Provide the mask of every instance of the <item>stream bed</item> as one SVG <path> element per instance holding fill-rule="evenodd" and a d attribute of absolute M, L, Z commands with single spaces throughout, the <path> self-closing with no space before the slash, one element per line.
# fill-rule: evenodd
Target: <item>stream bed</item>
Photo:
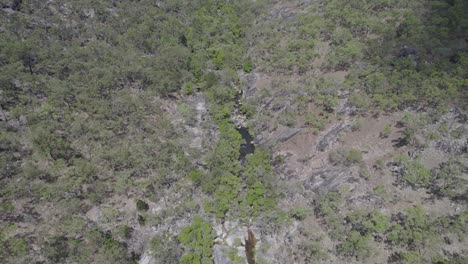
<path fill-rule="evenodd" d="M 246 143 L 242 143 L 240 149 L 240 154 L 239 159 L 243 162 L 245 159 L 246 155 L 251 154 L 255 152 L 255 146 L 253 143 L 253 138 L 246 127 L 240 127 L 236 129 L 241 135 L 245 142 Z"/>
<path fill-rule="evenodd" d="M 254 154 L 255 150 L 254 140 L 248 129 L 244 126 L 241 125 L 237 127 L 237 130 L 240 134 L 242 138 L 245 142 L 241 144 L 239 152 L 240 152 L 239 159 L 242 165 L 245 165 L 246 157 L 249 154 Z M 247 236 L 245 239 L 245 252 L 248 264 L 255 264 L 255 249 L 257 240 L 253 231 L 248 226 L 247 231 Z M 236 97 L 236 112 L 239 113 L 241 103 L 242 91 Z"/>
<path fill-rule="evenodd" d="M 257 240 L 254 233 L 253 232 L 249 227 L 248 230 L 248 237 L 246 238 L 245 245 L 245 249 L 246 253 L 247 261 L 248 264 L 255 264 L 255 249 L 257 241 Z"/>

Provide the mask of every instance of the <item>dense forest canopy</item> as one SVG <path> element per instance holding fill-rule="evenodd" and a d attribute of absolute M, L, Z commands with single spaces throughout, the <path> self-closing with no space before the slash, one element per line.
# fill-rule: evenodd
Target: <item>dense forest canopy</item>
<path fill-rule="evenodd" d="M 352 0 L 285 1 L 277 0 L 168 0 L 158 1 L 86 0 L 76 1 L 0 0 L 0 254 L 1 263 L 209 263 L 221 261 L 215 248 L 226 243 L 219 234 L 230 222 L 253 229 L 261 227 L 262 241 L 256 249 L 257 263 L 281 263 L 280 255 L 294 263 L 375 263 L 381 253 L 389 257 L 378 261 L 400 263 L 466 263 L 467 180 L 466 115 L 468 96 L 468 0 Z M 451 145 L 444 154 L 447 158 L 429 168 L 421 158 L 395 152 L 370 166 L 364 152 L 355 148 L 330 150 L 327 163 L 334 170 L 356 171 L 367 185 L 372 174 L 396 175 L 394 187 L 409 188 L 458 208 L 455 213 L 426 212 L 422 204 L 387 210 L 394 201 L 381 185 L 373 187 L 372 194 L 380 199 L 380 207 L 354 210 L 345 189 L 321 191 L 298 207 L 291 201 L 309 187 L 294 182 L 294 169 L 285 169 L 288 157 L 279 145 L 306 128 L 315 136 L 342 119 L 403 114 L 396 125 L 383 128 L 378 137 L 383 141 L 393 137 L 397 125 L 401 131 L 396 146 L 408 153 L 430 147 L 431 143 L 448 137 L 462 147 Z M 240 150 L 246 139 L 239 132 L 239 121 L 257 137 L 255 152 L 242 156 Z M 232 242 L 223 253 L 231 263 L 244 263 L 246 257 L 236 251 L 247 243 L 239 241 Z M 247 94 L 251 76 L 270 76 L 271 87 Z M 297 128 L 287 136 L 266 140 L 270 125 L 275 128 Z M 313 235 L 306 225 L 311 217 L 321 229 L 321 235 Z M 459 113 L 452 123 L 441 123 L 449 113 Z M 337 73 L 345 76 L 340 83 L 327 77 Z M 294 224 L 298 234 L 294 240 L 288 232 Z M 300 158 L 298 163 L 305 164 L 316 156 Z M 337 110 L 345 104 L 350 110 L 343 113 Z M 196 137 L 203 137 L 199 146 L 193 143 Z M 437 124 L 437 132 L 428 131 Z"/>

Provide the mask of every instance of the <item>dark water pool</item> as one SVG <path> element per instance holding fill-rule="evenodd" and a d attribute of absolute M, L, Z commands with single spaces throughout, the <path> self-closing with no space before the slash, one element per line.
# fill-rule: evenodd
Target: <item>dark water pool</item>
<path fill-rule="evenodd" d="M 247 154 L 251 154 L 254 153 L 255 149 L 255 145 L 251 142 L 253 142 L 253 138 L 250 134 L 247 128 L 243 127 L 241 127 L 237 128 L 237 130 L 241 135 L 245 142 L 241 144 L 240 151 L 240 160 L 244 160 Z"/>

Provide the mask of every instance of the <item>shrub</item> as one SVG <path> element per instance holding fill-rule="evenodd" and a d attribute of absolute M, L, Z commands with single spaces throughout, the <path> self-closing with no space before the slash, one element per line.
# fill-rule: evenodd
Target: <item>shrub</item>
<path fill-rule="evenodd" d="M 12 255 L 20 257 L 25 256 L 28 252 L 29 246 L 27 242 L 23 238 L 19 238 L 13 237 L 8 240 L 8 248 Z"/>
<path fill-rule="evenodd" d="M 386 193 L 385 186 L 383 185 L 378 185 L 378 186 L 373 189 L 375 190 L 373 190 L 375 194 L 381 196 L 385 194 Z"/>
<path fill-rule="evenodd" d="M 370 100 L 366 95 L 366 94 L 357 93 L 353 93 L 350 97 L 349 102 L 356 108 L 356 112 L 365 114 L 368 109 L 370 104 Z"/>
<path fill-rule="evenodd" d="M 336 192 L 329 192 L 321 199 L 319 205 L 318 209 L 321 214 L 326 216 L 327 215 L 331 215 L 335 214 L 338 209 L 338 206 L 341 204 L 342 200 L 340 193 Z"/>
<path fill-rule="evenodd" d="M 361 163 L 359 166 L 359 176 L 367 180 L 369 180 L 371 177 L 371 175 L 365 163 Z"/>
<path fill-rule="evenodd" d="M 386 232 L 390 226 L 390 218 L 389 216 L 382 213 L 378 210 L 374 210 L 370 215 L 368 220 L 364 222 L 364 225 L 369 231 L 382 234 Z"/>
<path fill-rule="evenodd" d="M 360 131 L 362 126 L 362 124 L 360 120 L 356 120 L 352 122 L 351 127 L 352 131 Z"/>
<path fill-rule="evenodd" d="M 0 202 L 0 212 L 5 213 L 9 212 L 13 212 L 15 209 L 15 207 L 11 201 L 2 201 L 4 202 Z"/>
<path fill-rule="evenodd" d="M 391 125 L 386 125 L 383 130 L 380 134 L 380 137 L 383 138 L 388 138 L 391 132 Z"/>
<path fill-rule="evenodd" d="M 436 170 L 434 182 L 432 187 L 434 192 L 439 195 L 446 196 L 453 199 L 462 199 L 466 193 L 466 185 L 468 181 L 462 177 L 463 173 L 463 167 L 462 163 L 454 159 L 453 159 L 441 164 L 439 169 Z"/>
<path fill-rule="evenodd" d="M 413 115 L 409 113 L 405 113 L 405 114 L 400 122 L 403 126 L 404 127 L 403 132 L 403 136 L 401 140 L 401 143 L 405 145 L 418 145 L 419 143 L 416 139 L 416 134 L 419 129 L 424 126 L 425 122 L 419 115 Z"/>
<path fill-rule="evenodd" d="M 124 245 L 112 237 L 111 235 L 107 234 L 104 239 L 102 246 L 99 251 L 97 258 L 96 256 L 96 261 L 101 263 L 105 262 L 116 263 L 129 263 L 130 259 L 127 250 Z"/>
<path fill-rule="evenodd" d="M 134 230 L 133 228 L 128 226 L 129 225 L 124 225 L 120 227 L 119 230 L 120 235 L 124 238 L 127 239 L 131 238 L 132 234 Z"/>
<path fill-rule="evenodd" d="M 400 165 L 402 168 L 402 178 L 411 185 L 415 187 L 428 187 L 431 181 L 432 177 L 432 173 L 418 160 L 409 160 L 408 156 L 404 156 L 400 158 Z"/>
<path fill-rule="evenodd" d="M 356 41 L 351 41 L 341 46 L 335 46 L 329 56 L 329 60 L 328 62 L 330 67 L 338 70 L 342 70 L 348 68 L 356 60 L 361 57 L 361 52 L 363 45 Z"/>
<path fill-rule="evenodd" d="M 338 246 L 338 252 L 343 255 L 348 256 L 353 256 L 360 260 L 364 260 L 372 255 L 372 248 L 370 244 L 371 237 L 368 235 L 362 235 L 358 232 L 353 230 L 348 236 L 344 242 Z"/>
<path fill-rule="evenodd" d="M 328 254 L 326 250 L 324 250 L 322 244 L 318 241 L 307 241 L 299 245 L 300 250 L 305 256 L 305 260 L 309 263 L 314 263 L 322 261 L 327 259 L 328 258 Z"/>
<path fill-rule="evenodd" d="M 329 153 L 329 161 L 334 165 L 345 165 L 350 166 L 362 162 L 362 154 L 360 150 L 354 149 L 349 149 L 351 150 L 340 148 Z"/>
<path fill-rule="evenodd" d="M 153 256 L 158 264 L 169 263 L 177 263 L 179 259 L 182 254 L 182 250 L 179 243 L 178 244 L 177 238 L 172 235 L 168 232 L 163 232 L 165 233 L 159 234 L 152 238 L 150 242 L 150 246 L 151 252 Z"/>
<path fill-rule="evenodd" d="M 145 202 L 141 200 L 137 200 L 136 207 L 137 205 L 137 210 L 141 212 L 144 212 L 149 210 L 149 205 Z"/>
<path fill-rule="evenodd" d="M 362 159 L 362 154 L 360 150 L 355 149 L 351 149 L 348 153 L 346 160 L 348 164 L 355 164 L 361 162 L 363 158 Z"/>
<path fill-rule="evenodd" d="M 244 62 L 243 65 L 243 69 L 245 73 L 250 73 L 252 71 L 253 67 L 253 65 L 249 62 Z"/>
<path fill-rule="evenodd" d="M 305 125 L 306 125 L 311 127 L 316 130 L 314 132 L 316 133 L 324 129 L 326 124 L 327 123 L 325 119 L 318 116 L 314 114 L 310 113 L 308 113 L 305 118 Z"/>
<path fill-rule="evenodd" d="M 418 252 L 412 251 L 407 251 L 409 252 L 405 252 L 399 253 L 399 256 L 402 263 L 409 264 L 415 264 L 422 263 L 421 256 Z"/>
<path fill-rule="evenodd" d="M 144 226 L 146 222 L 146 220 L 144 216 L 140 215 L 137 216 L 137 220 L 139 224 L 139 225 Z"/>
<path fill-rule="evenodd" d="M 307 217 L 308 213 L 306 209 L 302 208 L 294 208 L 289 211 L 290 217 L 291 217 L 299 221 L 301 221 L 305 219 Z"/>
<path fill-rule="evenodd" d="M 345 163 L 347 156 L 348 152 L 344 149 L 340 149 L 342 148 L 335 150 L 330 152 L 328 157 L 331 164 L 332 163 L 334 165 L 340 165 Z"/>
<path fill-rule="evenodd" d="M 254 106 L 250 104 L 242 104 L 240 107 L 240 111 L 246 115 L 248 117 L 252 117 L 255 113 L 256 110 Z"/>
<path fill-rule="evenodd" d="M 47 258 L 48 258 L 54 263 L 59 263 L 64 262 L 64 260 L 68 257 L 69 251 L 68 247 L 67 238 L 63 236 L 58 236 L 60 237 L 54 237 L 50 239 L 45 243 L 44 252 Z"/>
<path fill-rule="evenodd" d="M 204 220 L 199 216 L 195 216 L 191 225 L 186 227 L 181 230 L 178 236 L 178 240 L 187 247 L 185 251 L 185 254 L 181 257 L 180 262 L 181 264 L 196 263 L 212 263 L 212 248 L 214 244 L 214 238 L 216 237 L 216 233 L 208 222 Z"/>
<path fill-rule="evenodd" d="M 412 248 L 418 249 L 423 248 L 429 244 L 436 244 L 440 237 L 438 233 L 434 228 L 430 220 L 426 215 L 425 210 L 419 206 L 406 209 L 400 223 L 395 224 L 388 233 L 387 237 L 390 242 L 396 245 L 405 246 Z"/>
<path fill-rule="evenodd" d="M 188 177 L 193 181 L 195 185 L 199 186 L 201 184 L 203 177 L 203 172 L 199 170 L 193 170 L 189 172 Z"/>
<path fill-rule="evenodd" d="M 185 83 L 183 88 L 183 92 L 188 95 L 192 95 L 194 92 L 195 88 L 192 82 L 188 82 L 186 83 Z"/>

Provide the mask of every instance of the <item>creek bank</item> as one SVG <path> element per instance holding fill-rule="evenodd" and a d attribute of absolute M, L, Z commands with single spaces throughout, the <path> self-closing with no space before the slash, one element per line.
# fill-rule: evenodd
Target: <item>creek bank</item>
<path fill-rule="evenodd" d="M 257 240 L 254 233 L 253 232 L 249 227 L 247 230 L 247 237 L 245 240 L 245 250 L 248 264 L 255 264 L 255 249 L 257 241 Z"/>
<path fill-rule="evenodd" d="M 243 90 L 240 90 L 237 95 L 235 99 L 236 101 L 234 114 L 233 119 L 236 125 L 238 131 L 244 141 L 241 145 L 239 151 L 239 159 L 243 165 L 245 164 L 246 156 L 255 152 L 255 148 L 254 139 L 246 126 L 246 122 L 247 118 L 242 112 L 240 108 L 242 104 L 241 101 L 243 94 Z M 246 234 L 244 237 L 244 246 L 246 259 L 248 264 L 255 264 L 255 249 L 257 242 L 254 232 L 252 231 L 250 227 L 247 227 Z"/>

